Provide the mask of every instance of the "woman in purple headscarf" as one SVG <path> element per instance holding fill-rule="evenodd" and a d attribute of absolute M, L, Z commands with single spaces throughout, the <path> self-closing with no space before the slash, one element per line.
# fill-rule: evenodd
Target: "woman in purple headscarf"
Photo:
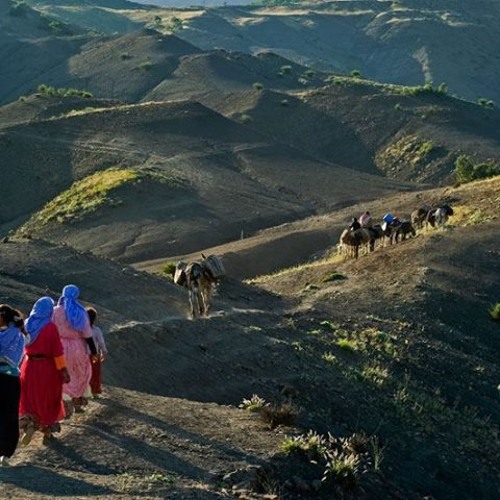
<path fill-rule="evenodd" d="M 77 299 L 79 295 L 79 287 L 71 284 L 64 287 L 58 305 L 54 308 L 53 321 L 58 329 L 64 350 L 67 367 L 71 380 L 63 385 L 63 393 L 71 398 L 75 412 L 82 412 L 86 401 L 84 394 L 89 384 L 92 372 L 91 367 L 91 361 L 88 355 L 88 347 L 93 356 L 97 355 L 89 320 L 87 312 Z M 71 413 L 71 408 L 67 408 L 67 413 Z"/>
<path fill-rule="evenodd" d="M 9 465 L 9 460 L 16 450 L 19 439 L 19 425 L 18 421 L 19 415 L 20 385 L 20 373 L 19 366 L 23 357 L 24 343 L 23 321 L 20 312 L 5 304 L 0 304 L 0 311 L 0 466 Z"/>
<path fill-rule="evenodd" d="M 24 433 L 21 439 L 22 444 L 28 444 L 33 434 L 37 429 L 44 433 L 44 443 L 48 443 L 53 433 L 60 430 L 59 423 L 65 416 L 62 400 L 62 390 L 63 382 L 69 383 L 70 379 L 66 366 L 62 343 L 56 326 L 52 321 L 54 302 L 50 297 L 42 297 L 34 305 L 29 316 L 25 322 L 25 330 L 29 336 L 25 351 L 26 356 L 21 368 L 21 396 L 19 412 L 20 416 L 20 426 Z"/>

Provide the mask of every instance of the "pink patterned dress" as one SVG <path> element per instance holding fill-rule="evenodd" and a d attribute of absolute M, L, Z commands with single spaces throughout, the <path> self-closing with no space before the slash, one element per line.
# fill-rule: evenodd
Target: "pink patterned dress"
<path fill-rule="evenodd" d="M 67 320 L 64 306 L 56 306 L 54 309 L 53 320 L 59 332 L 64 351 L 67 368 L 71 378 L 70 383 L 63 385 L 63 393 L 72 398 L 79 398 L 83 396 L 89 384 L 91 378 L 92 372 L 91 362 L 88 353 L 86 338 L 92 338 L 92 330 L 90 326 L 90 321 L 86 321 L 83 330 L 77 330 L 73 329 Z"/>

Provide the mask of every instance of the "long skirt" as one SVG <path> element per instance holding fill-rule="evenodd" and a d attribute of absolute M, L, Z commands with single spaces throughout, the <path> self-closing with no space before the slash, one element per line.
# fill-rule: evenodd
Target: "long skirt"
<path fill-rule="evenodd" d="M 62 378 L 60 373 L 56 368 L 53 358 L 33 359 L 28 358 L 23 363 L 21 371 L 21 385 L 22 389 L 19 414 L 20 412 L 21 417 L 29 416 L 35 420 L 40 426 L 49 426 L 62 420 L 65 416 L 64 409 L 62 402 Z"/>
<path fill-rule="evenodd" d="M 4 374 L 0 374 L 0 456 L 12 457 L 17 447 L 19 439 L 19 406 L 21 386 L 19 377 Z"/>
<path fill-rule="evenodd" d="M 101 385 L 102 370 L 101 363 L 102 363 L 100 359 L 98 359 L 94 362 L 92 362 L 92 376 L 90 382 L 90 386 L 92 395 L 101 394 L 102 390 Z"/>

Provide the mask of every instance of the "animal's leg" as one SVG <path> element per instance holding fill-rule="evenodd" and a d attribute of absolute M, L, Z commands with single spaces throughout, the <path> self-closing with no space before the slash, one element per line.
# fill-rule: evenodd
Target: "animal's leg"
<path fill-rule="evenodd" d="M 208 282 L 208 286 L 205 287 L 202 295 L 203 299 L 203 303 L 204 315 L 208 317 L 211 302 L 212 284 Z"/>
<path fill-rule="evenodd" d="M 191 317 L 194 319 L 195 317 L 194 296 L 193 292 L 190 288 L 188 292 L 190 308 Z"/>
<path fill-rule="evenodd" d="M 355 259 L 358 259 L 359 251 L 359 245 L 355 245 L 354 248 L 354 255 Z"/>

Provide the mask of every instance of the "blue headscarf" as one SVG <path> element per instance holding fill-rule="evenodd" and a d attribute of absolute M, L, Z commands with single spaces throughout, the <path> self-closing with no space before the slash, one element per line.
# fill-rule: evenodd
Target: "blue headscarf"
<path fill-rule="evenodd" d="M 14 368 L 18 367 L 22 359 L 25 342 L 24 336 L 19 328 L 12 323 L 4 330 L 0 330 L 0 361 L 6 362 Z"/>
<path fill-rule="evenodd" d="M 51 321 L 54 307 L 54 302 L 51 298 L 46 296 L 36 301 L 31 311 L 29 316 L 25 321 L 25 328 L 30 337 L 30 344 L 36 340 L 41 330 Z"/>
<path fill-rule="evenodd" d="M 62 293 L 62 296 L 59 298 L 58 305 L 62 305 L 65 309 L 66 317 L 71 326 L 76 330 L 83 330 L 86 324 L 88 314 L 84 307 L 77 301 L 80 292 L 78 286 L 71 284 L 64 286 Z"/>

